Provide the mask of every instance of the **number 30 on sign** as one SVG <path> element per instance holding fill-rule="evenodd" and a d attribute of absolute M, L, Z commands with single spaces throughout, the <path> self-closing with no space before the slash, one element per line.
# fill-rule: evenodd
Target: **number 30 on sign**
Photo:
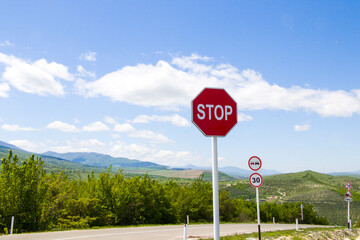
<path fill-rule="evenodd" d="M 263 179 L 261 175 L 257 173 L 253 173 L 253 175 L 252 173 L 249 179 L 250 184 L 254 187 L 256 188 L 260 187 L 263 183 Z"/>

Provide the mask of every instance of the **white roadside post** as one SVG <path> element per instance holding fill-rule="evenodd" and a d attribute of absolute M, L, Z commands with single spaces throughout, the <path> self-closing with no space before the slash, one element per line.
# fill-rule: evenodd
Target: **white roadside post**
<path fill-rule="evenodd" d="M 299 231 L 299 227 L 298 218 L 296 218 L 296 231 Z"/>
<path fill-rule="evenodd" d="M 257 212 L 258 230 L 259 240 L 261 240 L 261 233 L 260 218 L 260 214 L 259 197 L 258 188 L 263 184 L 263 180 L 262 176 L 258 173 L 256 171 L 257 171 L 261 168 L 262 164 L 261 159 L 256 156 L 254 156 L 249 159 L 248 164 L 249 168 L 256 172 L 252 174 L 251 175 L 249 179 L 250 184 L 255 188 L 256 188 L 256 194 Z"/>
<path fill-rule="evenodd" d="M 302 223 L 304 221 L 303 210 L 304 207 L 302 203 L 300 207 L 301 209 L 301 213 Z"/>
<path fill-rule="evenodd" d="M 184 240 L 187 240 L 187 224 L 185 221 L 184 226 Z"/>
<path fill-rule="evenodd" d="M 206 88 L 192 101 L 192 121 L 197 128 L 206 136 L 212 136 L 212 176 L 213 198 L 213 212 L 214 234 L 214 240 L 220 240 L 219 217 L 219 201 L 218 178 L 218 160 L 217 137 L 225 137 L 230 130 L 237 124 L 237 108 L 236 103 L 224 89 Z"/>
<path fill-rule="evenodd" d="M 12 236 L 13 232 L 14 222 L 14 217 L 13 215 L 11 219 L 11 224 L 10 233 Z"/>

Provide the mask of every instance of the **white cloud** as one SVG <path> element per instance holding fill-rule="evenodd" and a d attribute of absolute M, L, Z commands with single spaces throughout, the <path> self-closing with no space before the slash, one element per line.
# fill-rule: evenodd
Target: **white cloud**
<path fill-rule="evenodd" d="M 119 134 L 111 134 L 111 136 L 113 139 L 117 139 L 121 138 Z"/>
<path fill-rule="evenodd" d="M 139 64 L 135 66 L 126 66 L 118 70 L 105 75 L 96 81 L 89 82 L 81 81 L 76 85 L 84 96 L 91 97 L 102 95 L 110 98 L 115 101 L 123 102 L 148 107 L 150 106 L 176 110 L 180 107 L 189 107 L 191 102 L 204 87 L 225 88 L 237 102 L 239 110 L 260 110 L 267 109 L 276 110 L 295 111 L 299 110 L 315 112 L 324 117 L 333 116 L 348 117 L 354 114 L 360 114 L 360 89 L 355 89 L 351 91 L 318 89 L 313 89 L 294 86 L 287 88 L 267 82 L 260 73 L 250 69 L 241 71 L 230 64 L 210 65 L 214 62 L 212 58 L 192 54 L 190 57 L 174 57 L 171 63 L 161 60 L 155 65 L 147 64 Z"/>
<path fill-rule="evenodd" d="M 4 124 L 0 127 L 4 130 L 9 131 L 35 131 L 36 129 L 29 127 L 20 127 L 20 126 L 15 124 L 13 125 L 8 124 Z"/>
<path fill-rule="evenodd" d="M 1 83 L 0 86 L 0 97 L 8 97 L 8 93 L 10 90 L 10 89 L 9 85 L 5 83 Z"/>
<path fill-rule="evenodd" d="M 176 152 L 167 150 L 152 148 L 145 146 L 137 144 L 127 144 L 123 142 L 118 141 L 113 144 L 110 151 L 111 155 L 119 157 L 124 157 L 132 159 L 137 159 L 143 161 L 148 161 L 168 166 L 183 166 L 188 164 L 203 165 L 205 161 L 199 155 L 190 153 L 191 152 L 182 151 Z"/>
<path fill-rule="evenodd" d="M 96 74 L 93 72 L 92 72 L 85 70 L 85 68 L 80 65 L 78 65 L 77 68 L 77 75 L 81 77 L 85 77 L 96 78 Z"/>
<path fill-rule="evenodd" d="M 12 47 L 16 45 L 12 43 L 8 40 L 5 41 L 1 42 L 0 41 L 0 46 L 9 46 Z"/>
<path fill-rule="evenodd" d="M 9 143 L 27 151 L 33 152 L 37 152 L 37 151 L 42 145 L 43 144 L 39 144 L 32 142 L 34 141 L 30 141 L 22 139 L 23 140 L 15 140 L 9 141 Z"/>
<path fill-rule="evenodd" d="M 87 132 L 92 132 L 103 131 L 107 131 L 111 129 L 106 125 L 103 123 L 99 121 L 95 122 L 94 122 L 88 125 L 83 127 L 83 130 Z"/>
<path fill-rule="evenodd" d="M 75 78 L 68 72 L 68 68 L 64 65 L 53 62 L 49 63 L 44 59 L 41 59 L 34 62 L 27 62 L 21 59 L 1 53 L 0 54 L 0 63 L 6 64 L 5 70 L 2 75 L 2 79 L 7 82 L 14 87 L 19 90 L 28 93 L 35 94 L 44 96 L 49 95 L 61 96 L 65 94 L 64 87 L 59 80 L 64 80 L 71 81 Z"/>
<path fill-rule="evenodd" d="M 135 129 L 131 124 L 127 123 L 123 124 L 116 124 L 114 127 L 114 131 L 122 133 L 131 132 L 135 131 Z"/>
<path fill-rule="evenodd" d="M 73 139 L 65 142 L 65 144 L 51 147 L 46 147 L 41 143 L 36 143 L 26 140 L 17 140 L 9 141 L 9 143 L 32 152 L 48 151 L 53 151 L 61 153 L 74 152 L 94 152 L 106 154 L 116 157 L 125 157 L 127 158 L 153 162 L 159 164 L 170 166 L 183 166 L 189 164 L 200 165 L 204 165 L 204 159 L 199 155 L 184 151 L 178 151 L 178 152 L 150 147 L 144 145 L 134 144 L 129 144 L 119 141 L 107 144 L 97 139 L 92 138 L 90 139 Z M 211 162 L 209 159 L 209 165 Z"/>
<path fill-rule="evenodd" d="M 115 156 L 120 157 L 124 157 L 132 159 L 136 159 L 146 161 L 148 161 L 148 155 L 152 152 L 154 152 L 149 148 L 141 145 L 135 144 L 128 144 L 120 142 L 115 143 L 111 148 L 111 153 Z"/>
<path fill-rule="evenodd" d="M 213 67 L 205 64 L 198 63 L 198 61 L 202 62 L 206 62 L 213 61 L 213 58 L 212 58 L 205 56 L 201 56 L 197 54 L 192 54 L 191 56 L 187 56 L 177 57 L 173 58 L 172 63 L 173 64 L 184 70 L 189 70 L 194 73 L 200 73 L 200 74 L 211 71 Z"/>
<path fill-rule="evenodd" d="M 260 110 L 264 109 L 283 110 L 289 111 L 298 110 L 312 111 L 317 113 L 324 117 L 333 116 L 337 116 L 348 117 L 355 113 L 360 113 L 360 98 L 355 90 L 348 92 L 341 90 L 334 91 L 324 90 L 317 90 L 295 86 L 288 88 L 284 88 L 277 85 L 272 85 L 265 81 L 260 74 L 252 70 L 246 70 L 241 73 L 244 79 L 243 87 L 233 89 L 231 93 L 234 95 L 240 109 Z"/>
<path fill-rule="evenodd" d="M 48 63 L 47 60 L 43 59 L 42 59 L 35 61 L 33 64 L 33 66 L 49 74 L 54 77 L 58 77 L 58 78 L 69 81 L 73 81 L 74 79 L 73 75 L 68 72 L 68 68 L 65 66 L 61 64 L 59 64 L 55 62 Z"/>
<path fill-rule="evenodd" d="M 74 139 L 66 142 L 66 145 L 60 146 L 50 147 L 50 151 L 54 151 L 59 153 L 74 152 L 91 152 L 106 153 L 106 151 L 104 147 L 106 147 L 106 144 L 96 139 L 88 139 L 82 140 Z"/>
<path fill-rule="evenodd" d="M 89 51 L 85 53 L 82 53 L 80 56 L 81 61 L 82 60 L 94 62 L 96 61 L 96 57 L 97 53 L 95 52 Z"/>
<path fill-rule="evenodd" d="M 112 125 L 116 125 L 117 123 L 118 122 L 114 119 L 108 116 L 105 117 L 105 122 Z"/>
<path fill-rule="evenodd" d="M 78 130 L 77 127 L 73 125 L 59 121 L 55 121 L 47 125 L 48 130 L 49 129 L 53 129 L 58 130 L 65 132 L 73 132 L 71 133 L 79 132 L 79 128 Z"/>
<path fill-rule="evenodd" d="M 237 117 L 238 122 L 252 121 L 253 119 L 252 117 L 243 113 L 239 113 Z"/>
<path fill-rule="evenodd" d="M 79 82 L 78 85 L 79 91 L 89 97 L 92 96 L 102 95 L 110 97 L 115 101 L 119 101 L 144 106 L 154 106 L 177 109 L 180 106 L 184 106 L 190 103 L 186 101 L 194 96 L 196 91 L 191 90 L 197 87 L 192 86 L 188 83 L 184 83 L 184 81 L 193 82 L 195 81 L 188 79 L 194 77 L 174 68 L 164 61 L 159 61 L 157 66 L 140 64 L 134 67 L 130 66 L 124 67 L 123 69 L 107 74 L 98 80 L 91 82 Z M 191 89 L 185 89 L 181 86 L 186 86 Z M 203 87 L 199 87 L 196 89 L 200 89 Z"/>
<path fill-rule="evenodd" d="M 294 127 L 294 131 L 309 131 L 311 127 L 310 126 L 309 124 L 306 124 L 302 125 L 295 125 Z"/>
<path fill-rule="evenodd" d="M 153 142 L 158 143 L 167 143 L 172 141 L 165 136 L 159 133 L 155 133 L 149 130 L 137 130 L 139 131 L 132 132 L 128 135 L 131 137 L 133 137 L 147 139 Z"/>
<path fill-rule="evenodd" d="M 177 114 L 173 114 L 175 115 L 168 116 L 164 116 L 150 115 L 152 116 L 146 115 L 140 115 L 135 118 L 132 122 L 135 123 L 149 123 L 150 121 L 165 122 L 169 122 L 176 126 L 183 127 L 189 127 L 190 125 L 189 121 L 186 119 Z"/>

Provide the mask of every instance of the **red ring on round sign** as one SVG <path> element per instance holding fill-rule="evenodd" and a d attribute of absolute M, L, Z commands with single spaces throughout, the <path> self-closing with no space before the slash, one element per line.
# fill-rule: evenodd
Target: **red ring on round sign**
<path fill-rule="evenodd" d="M 250 175 L 249 180 L 250 183 L 252 187 L 258 188 L 258 187 L 262 186 L 263 182 L 263 180 L 262 176 L 258 173 L 254 173 Z M 251 180 L 251 179 L 253 175 L 255 175 L 259 176 L 261 180 L 260 179 L 260 184 L 258 185 L 254 185 Z"/>
<path fill-rule="evenodd" d="M 254 171 L 258 171 L 261 167 L 262 166 L 262 162 L 260 158 L 256 156 L 253 156 L 249 159 L 248 164 L 249 168 Z M 251 160 L 254 159 L 254 158 L 258 160 L 259 162 L 259 166 L 257 168 L 253 168 L 251 165 Z"/>

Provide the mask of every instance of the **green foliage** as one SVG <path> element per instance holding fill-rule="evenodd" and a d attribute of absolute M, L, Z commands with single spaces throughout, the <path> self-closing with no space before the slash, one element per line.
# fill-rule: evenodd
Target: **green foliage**
<path fill-rule="evenodd" d="M 34 154 L 25 160 L 19 166 L 17 155 L 13 156 L 10 150 L 9 157 L 1 159 L 0 190 L 0 228 L 2 229 L 7 227 L 6 222 L 10 222 L 11 217 L 14 216 L 17 220 L 17 225 L 18 229 L 36 230 L 41 222 L 41 209 L 44 196 L 47 191 L 46 179 L 46 175 L 43 169 L 43 163 L 40 158 L 34 158 Z"/>
<path fill-rule="evenodd" d="M 172 180 L 162 182 L 151 179 L 148 175 L 128 177 L 120 170 L 114 173 L 111 168 L 96 176 L 94 172 L 88 174 L 87 178 L 71 179 L 63 172 L 46 174 L 43 166 L 43 162 L 40 158 L 32 156 L 20 163 L 18 157 L 10 151 L 8 157 L 1 160 L 0 177 L 0 227 L 5 233 L 9 228 L 11 216 L 15 216 L 17 232 L 59 229 L 86 228 L 97 226 L 151 224 L 160 224 L 181 223 L 186 219 L 186 215 L 191 215 L 191 222 L 212 222 L 212 187 L 210 182 L 204 180 L 203 175 L 190 182 L 179 183 Z M 256 204 L 242 199 L 234 199 L 228 190 L 220 191 L 220 213 L 221 221 L 232 222 L 250 222 L 256 220 Z M 293 222 L 295 217 L 299 216 L 299 204 L 287 203 L 279 205 L 274 203 L 266 203 L 261 205 L 261 217 L 263 222 L 270 221 L 275 216 L 278 222 Z M 305 211 L 308 216 L 307 223 L 327 223 L 319 218 L 313 210 L 311 205 L 305 205 Z"/>
<path fill-rule="evenodd" d="M 330 224 L 339 225 L 347 225 L 347 204 L 344 200 L 344 195 L 347 191 L 344 187 L 349 180 L 354 188 L 351 191 L 354 202 L 351 203 L 351 214 L 353 221 L 360 220 L 360 191 L 360 179 L 352 177 L 337 176 L 336 177 L 311 171 L 302 172 L 269 176 L 264 177 L 264 183 L 259 190 L 260 198 L 272 198 L 274 202 L 281 203 L 292 203 L 301 202 L 313 206 L 313 211 L 315 211 L 321 216 L 327 219 Z M 255 190 L 250 185 L 247 180 L 243 180 L 236 183 L 232 183 L 231 186 L 227 187 L 232 197 L 246 199 L 255 199 Z M 306 219 L 308 215 L 304 214 Z"/>
<path fill-rule="evenodd" d="M 265 232 L 261 232 L 261 239 L 290 239 L 294 240 L 309 239 L 356 239 L 359 235 L 359 229 L 352 229 L 350 230 L 342 228 L 326 227 L 328 228 L 303 228 L 299 231 L 293 230 L 283 230 L 271 232 L 267 231 Z M 236 234 L 232 236 L 226 236 L 220 238 L 223 240 L 237 240 L 258 239 L 258 233 L 251 233 L 249 234 Z"/>

